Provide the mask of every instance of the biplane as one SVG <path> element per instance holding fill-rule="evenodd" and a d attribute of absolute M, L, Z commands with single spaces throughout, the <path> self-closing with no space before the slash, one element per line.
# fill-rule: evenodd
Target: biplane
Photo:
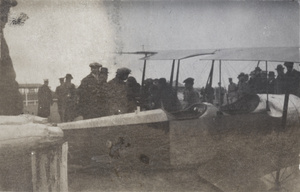
<path fill-rule="evenodd" d="M 245 96 L 232 103 L 221 106 L 217 106 L 206 102 L 197 103 L 180 111 L 169 112 L 163 109 L 159 109 L 142 111 L 138 110 L 134 113 L 129 113 L 73 122 L 57 124 L 64 132 L 64 137 L 69 143 L 70 158 L 69 162 L 86 166 L 92 162 L 100 166 L 122 166 L 134 168 L 167 168 L 192 167 L 198 169 L 199 175 L 215 185 L 223 191 L 246 191 L 271 190 L 283 188 L 283 184 L 294 173 L 298 171 L 299 159 L 300 97 L 290 94 L 274 94 L 265 93 Z M 291 48 L 254 48 L 193 50 L 175 51 L 155 51 L 129 52 L 129 54 L 141 54 L 143 63 L 142 86 L 145 79 L 147 61 L 154 61 L 169 60 L 171 65 L 170 84 L 175 77 L 175 91 L 178 85 L 181 61 L 192 58 L 197 58 L 200 66 L 203 61 L 213 61 L 207 83 L 211 85 L 214 63 L 219 62 L 219 76 L 222 76 L 221 69 L 226 66 L 225 61 L 239 61 L 264 62 L 267 71 L 272 62 L 291 62 L 300 63 L 299 50 L 298 46 Z M 271 186 L 267 187 L 261 184 L 263 177 Z M 176 63 L 177 71 L 174 77 Z M 264 178 L 269 174 L 272 174 L 268 178 Z"/>

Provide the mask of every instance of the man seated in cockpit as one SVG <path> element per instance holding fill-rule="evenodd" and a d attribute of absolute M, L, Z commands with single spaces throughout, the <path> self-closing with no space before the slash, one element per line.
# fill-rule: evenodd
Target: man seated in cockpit
<path fill-rule="evenodd" d="M 185 88 L 183 93 L 184 97 L 183 102 L 184 100 L 184 104 L 183 108 L 186 108 L 192 105 L 192 104 L 199 103 L 200 101 L 200 97 L 199 93 L 195 90 L 194 89 L 193 84 L 194 86 L 194 79 L 190 77 L 183 81 L 184 84 L 185 82 Z"/>

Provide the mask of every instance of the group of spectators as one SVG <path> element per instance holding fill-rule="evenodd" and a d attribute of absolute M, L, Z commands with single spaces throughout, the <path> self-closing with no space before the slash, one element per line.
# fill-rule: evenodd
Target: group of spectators
<path fill-rule="evenodd" d="M 56 89 L 55 93 L 58 99 L 58 111 L 62 122 L 73 121 L 77 116 L 81 116 L 85 119 L 88 119 L 119 114 L 134 112 L 138 106 L 143 110 L 148 110 L 162 108 L 170 112 L 178 111 L 187 108 L 192 105 L 203 101 L 210 102 L 203 99 L 197 91 L 193 88 L 194 79 L 190 77 L 184 80 L 185 87 L 183 93 L 183 100 L 181 103 L 177 96 L 177 91 L 167 82 L 165 78 L 144 80 L 142 88 L 133 76 L 129 76 L 131 70 L 127 68 L 121 68 L 117 69 L 115 77 L 111 80 L 107 82 L 108 74 L 108 69 L 97 63 L 90 63 L 91 73 L 84 78 L 78 88 L 71 82 L 73 78 L 71 74 L 67 74 L 64 78 L 60 78 L 60 84 Z M 229 79 L 227 98 L 227 103 L 232 103 L 247 94 L 259 94 L 263 93 L 276 94 L 281 94 L 288 93 L 300 96 L 299 81 L 300 83 L 300 72 L 293 69 L 293 62 L 285 62 L 284 65 L 288 71 L 285 74 L 283 65 L 278 65 L 276 69 L 277 73 L 277 77 L 272 70 L 268 74 L 257 67 L 249 75 L 241 72 L 238 76 L 239 83 L 235 84 L 230 77 Z M 38 95 L 39 104 L 38 111 L 38 116 L 47 117 L 50 115 L 50 107 L 53 103 L 51 91 L 48 86 L 48 80 L 44 80 L 44 85 L 39 88 Z M 224 96 L 226 91 L 219 83 L 219 87 L 215 92 L 219 105 L 223 105 Z"/>
<path fill-rule="evenodd" d="M 232 78 L 229 78 L 228 93 L 228 99 L 229 103 L 233 102 L 247 94 L 262 94 L 266 93 L 273 94 L 283 94 L 287 93 L 296 95 L 300 97 L 300 72 L 293 68 L 294 63 L 290 62 L 285 62 L 284 65 L 288 71 L 284 73 L 284 67 L 280 64 L 276 66 L 277 75 L 275 78 L 275 73 L 271 70 L 267 75 L 267 71 L 263 71 L 258 67 L 254 68 L 256 69 L 250 73 L 250 78 L 248 74 L 242 73 L 238 74 L 238 84 L 233 83 Z"/>
<path fill-rule="evenodd" d="M 59 79 L 61 84 L 56 88 L 55 93 L 57 98 L 58 112 L 59 113 L 61 122 L 66 122 L 73 121 L 76 117 L 81 116 L 85 119 L 88 119 L 117 114 L 132 112 L 136 109 L 138 99 L 137 98 L 139 92 L 140 86 L 136 81 L 134 77 L 129 77 L 131 70 L 127 68 L 120 68 L 117 70 L 115 78 L 107 82 L 108 76 L 108 69 L 97 63 L 91 63 L 90 65 L 91 73 L 81 80 L 81 83 L 78 88 L 71 82 L 73 78 L 71 74 L 68 74 L 64 77 Z M 47 117 L 50 115 L 50 107 L 53 103 L 51 91 L 48 85 L 48 81 L 47 78 L 39 89 L 38 94 L 38 116 Z"/>
<path fill-rule="evenodd" d="M 134 112 L 138 106 L 143 110 L 148 110 L 162 108 L 169 112 L 176 111 L 189 106 L 194 103 L 200 102 L 199 93 L 193 89 L 194 79 L 192 78 L 187 78 L 184 82 L 186 87 L 184 93 L 184 100 L 183 106 L 177 97 L 177 93 L 167 81 L 165 78 L 155 79 L 146 79 L 142 88 L 133 76 L 129 76 L 131 70 L 127 68 L 121 68 L 117 69 L 115 78 L 107 82 L 108 74 L 108 69 L 97 63 L 91 63 L 90 65 L 91 73 L 81 80 L 81 83 L 78 88 L 71 82 L 73 78 L 71 74 L 67 74 L 64 78 L 59 78 L 60 84 L 56 89 L 55 92 L 57 99 L 58 111 L 61 122 L 66 122 L 73 121 L 76 117 L 81 116 L 85 119 L 88 119 L 119 114 Z M 39 89 L 38 94 L 38 116 L 47 117 L 50 115 L 50 107 L 53 103 L 51 91 L 48 85 L 48 81 L 47 78 Z"/>

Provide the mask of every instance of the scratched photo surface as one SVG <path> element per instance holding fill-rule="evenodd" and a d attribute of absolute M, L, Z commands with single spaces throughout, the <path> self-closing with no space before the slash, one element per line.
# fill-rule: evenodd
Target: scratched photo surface
<path fill-rule="evenodd" d="M 300 85 L 299 29 L 300 17 L 298 1 L 263 1 L 255 0 L 237 1 L 215 0 L 209 1 L 189 0 L 1 0 L 0 89 L 0 131 L 3 136 L 0 140 L 0 190 L 9 191 L 200 191 L 208 192 L 233 191 L 255 192 L 260 191 L 299 191 Z"/>

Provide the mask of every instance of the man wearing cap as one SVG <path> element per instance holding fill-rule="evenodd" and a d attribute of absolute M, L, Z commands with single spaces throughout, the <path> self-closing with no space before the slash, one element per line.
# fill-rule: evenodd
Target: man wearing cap
<path fill-rule="evenodd" d="M 98 63 L 92 63 L 89 65 L 91 69 L 91 73 L 84 78 L 82 80 L 80 85 L 77 90 L 77 94 L 79 98 L 77 109 L 78 113 L 85 119 L 88 119 L 100 117 L 101 116 L 100 112 L 101 106 L 99 106 L 100 100 L 104 98 L 99 96 L 100 95 L 104 94 L 103 87 L 103 83 L 101 80 L 100 73 L 100 69 L 102 65 Z"/>
<path fill-rule="evenodd" d="M 227 79 L 229 80 L 228 91 L 228 103 L 234 103 L 232 102 L 236 101 L 237 97 L 237 91 L 238 87 L 237 86 L 232 80 L 232 78 Z"/>
<path fill-rule="evenodd" d="M 284 65 L 287 69 L 287 71 L 284 76 L 285 80 L 285 89 L 286 93 L 294 94 L 295 95 L 300 96 L 299 91 L 300 73 L 300 72 L 294 69 L 293 68 L 294 63 L 292 62 L 284 62 Z"/>
<path fill-rule="evenodd" d="M 48 117 L 50 116 L 50 106 L 53 104 L 52 93 L 48 85 L 49 83 L 48 79 L 44 79 L 44 83 L 38 90 L 38 116 L 47 118 Z"/>
<path fill-rule="evenodd" d="M 128 77 L 131 72 L 131 70 L 127 68 L 119 68 L 117 70 L 115 78 L 109 81 L 107 85 L 108 89 L 108 99 L 109 115 L 120 114 L 129 112 L 128 111 L 128 102 L 127 93 L 126 82 L 125 82 L 128 78 Z"/>
<path fill-rule="evenodd" d="M 183 94 L 183 101 L 185 102 L 184 106 L 185 104 L 184 108 L 186 108 L 192 105 L 192 104 L 199 103 L 200 101 L 200 97 L 199 93 L 195 90 L 193 86 L 194 84 L 194 79 L 190 77 L 183 81 L 184 84 L 185 82 L 185 88 Z"/>
<path fill-rule="evenodd" d="M 75 117 L 76 96 L 76 90 L 75 86 L 71 81 L 73 78 L 71 74 L 66 74 L 65 79 L 66 77 L 66 81 L 63 85 L 63 92 L 64 96 L 63 97 L 64 103 L 63 107 L 64 115 L 64 121 L 66 122 L 73 121 L 73 120 Z"/>
<path fill-rule="evenodd" d="M 63 122 L 64 122 L 64 116 L 62 108 L 63 104 L 63 92 L 64 76 L 63 78 L 59 78 L 60 84 L 61 85 L 57 86 L 55 92 L 57 99 L 58 112 L 60 117 L 60 121 Z"/>

